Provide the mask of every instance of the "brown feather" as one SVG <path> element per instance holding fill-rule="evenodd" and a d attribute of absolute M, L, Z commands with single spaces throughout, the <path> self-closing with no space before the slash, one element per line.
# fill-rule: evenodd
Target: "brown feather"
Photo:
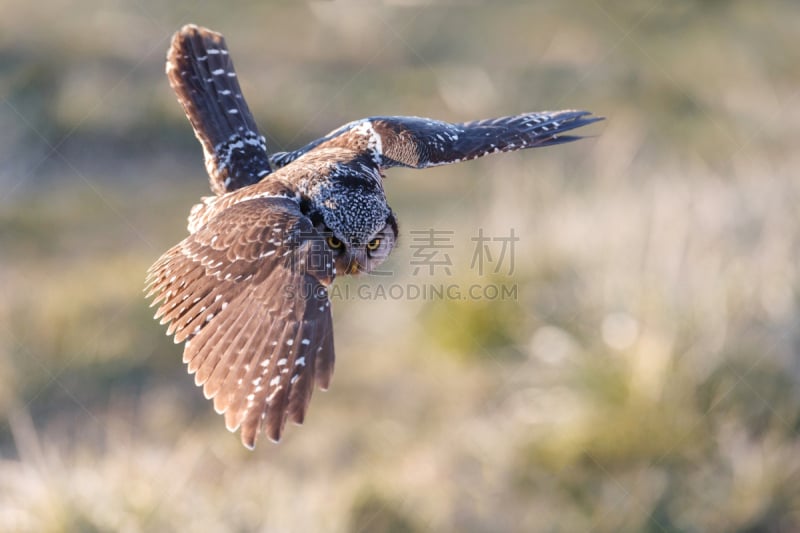
<path fill-rule="evenodd" d="M 218 412 L 224 414 L 226 425 L 230 430 L 240 429 L 243 444 L 253 447 L 261 430 L 273 440 L 279 440 L 288 417 L 297 422 L 303 421 L 315 380 L 327 386 L 332 371 L 333 345 L 329 300 L 314 297 L 331 280 L 327 274 L 323 280 L 294 266 L 310 262 L 308 253 L 320 253 L 321 248 L 304 245 L 304 239 L 321 239 L 293 200 L 281 197 L 244 200 L 227 207 L 159 259 L 148 272 L 149 288 L 160 305 L 157 312 L 177 342 L 185 341 L 184 362 Z M 297 255 L 296 262 L 289 261 L 290 254 Z"/>

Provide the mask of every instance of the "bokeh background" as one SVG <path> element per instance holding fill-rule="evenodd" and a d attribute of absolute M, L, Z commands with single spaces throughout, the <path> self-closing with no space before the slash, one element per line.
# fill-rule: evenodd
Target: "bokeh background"
<path fill-rule="evenodd" d="M 400 1 L 366 2 L 52 1 L 3 0 L 0 30 L 0 531 L 566 531 L 616 532 L 800 531 L 800 312 L 798 305 L 800 171 L 800 4 L 792 0 L 513 2 Z M 187 21 L 207 25 L 226 34 L 245 93 L 273 152 L 298 146 L 352 119 L 378 114 L 410 114 L 460 121 L 541 109 L 586 108 L 606 117 L 582 142 L 421 171 L 394 169 L 385 183 L 404 235 L 387 267 L 394 276 L 336 281 L 337 286 L 450 284 L 513 288 L 517 299 L 367 298 L 334 301 L 338 366 L 331 391 L 315 393 L 304 427 L 290 427 L 279 446 L 262 439 L 254 453 L 245 450 L 186 375 L 179 348 L 166 337 L 141 294 L 145 269 L 184 234 L 188 210 L 208 189 L 200 150 L 164 76 L 164 58 L 171 34 Z M 451 272 L 413 268 L 412 230 L 452 231 Z M 512 273 L 470 269 L 475 235 L 500 236 L 518 234 Z"/>

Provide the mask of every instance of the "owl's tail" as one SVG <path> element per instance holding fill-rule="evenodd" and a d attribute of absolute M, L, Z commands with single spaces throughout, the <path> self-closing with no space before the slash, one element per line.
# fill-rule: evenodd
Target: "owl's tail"
<path fill-rule="evenodd" d="M 223 36 L 208 29 L 187 24 L 174 35 L 167 57 L 166 72 L 170 82 L 204 150 L 206 168 L 209 174 L 212 190 L 218 195 L 258 182 L 271 171 L 264 137 L 260 135 L 254 119 L 242 94 L 234 67 Z"/>

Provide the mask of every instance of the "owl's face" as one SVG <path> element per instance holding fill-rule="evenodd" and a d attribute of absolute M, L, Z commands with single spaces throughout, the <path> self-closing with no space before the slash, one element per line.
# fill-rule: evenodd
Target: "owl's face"
<path fill-rule="evenodd" d="M 351 238 L 349 239 L 340 233 L 327 230 L 326 244 L 332 250 L 337 273 L 344 274 L 357 274 L 363 272 L 369 273 L 385 261 L 390 254 L 396 242 L 398 233 L 397 223 L 394 214 L 390 211 L 382 228 L 368 237 L 363 243 Z"/>

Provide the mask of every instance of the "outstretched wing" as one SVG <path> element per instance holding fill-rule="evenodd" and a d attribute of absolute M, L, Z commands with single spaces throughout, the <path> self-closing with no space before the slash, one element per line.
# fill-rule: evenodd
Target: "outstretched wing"
<path fill-rule="evenodd" d="M 331 252 L 294 201 L 286 198 L 258 198 L 232 205 L 163 255 L 148 271 L 149 296 L 156 294 L 153 305 L 159 304 L 156 317 L 169 324 L 167 334 L 173 335 L 176 343 L 185 342 L 183 360 L 208 399 L 213 398 L 215 411 L 225 415 L 226 427 L 233 432 L 241 427 L 241 438 L 246 447 L 253 448 L 258 434 L 263 429 L 274 442 L 279 440 L 287 418 L 302 424 L 315 381 L 323 388 L 328 388 L 334 365 L 334 348 L 330 305 L 326 288 L 333 278 Z"/>
<path fill-rule="evenodd" d="M 192 25 L 186 25 L 174 35 L 168 54 L 166 71 L 170 82 L 204 150 L 206 168 L 209 175 L 212 191 L 219 195 L 257 182 L 271 172 L 265 139 L 258 131 L 255 121 L 242 94 L 223 35 Z"/>
<path fill-rule="evenodd" d="M 344 146 L 371 152 L 376 163 L 383 168 L 398 166 L 421 168 L 470 160 L 492 153 L 513 151 L 528 148 L 553 145 L 579 140 L 581 136 L 563 134 L 569 131 L 603 119 L 586 111 L 565 110 L 531 113 L 457 124 L 416 117 L 372 117 L 350 123 L 295 151 L 276 153 L 271 160 L 275 167 L 283 166 L 317 148 Z"/>

